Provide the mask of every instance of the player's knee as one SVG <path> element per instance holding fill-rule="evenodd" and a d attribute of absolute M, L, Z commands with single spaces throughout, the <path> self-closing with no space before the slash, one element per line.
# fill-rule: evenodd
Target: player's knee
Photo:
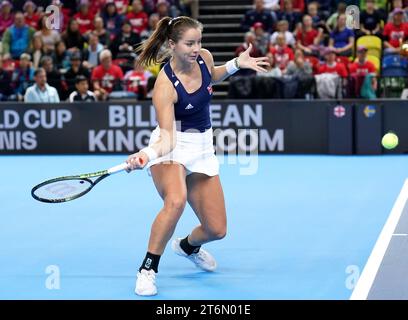
<path fill-rule="evenodd" d="M 226 236 L 227 230 L 226 231 L 226 226 L 221 226 L 217 227 L 214 227 L 209 230 L 208 231 L 209 237 L 213 240 L 218 240 L 222 239 Z"/>
<path fill-rule="evenodd" d="M 169 210 L 172 212 L 174 212 L 179 213 L 183 211 L 186 204 L 186 197 L 182 195 L 170 195 L 165 198 L 164 204 L 167 210 Z"/>

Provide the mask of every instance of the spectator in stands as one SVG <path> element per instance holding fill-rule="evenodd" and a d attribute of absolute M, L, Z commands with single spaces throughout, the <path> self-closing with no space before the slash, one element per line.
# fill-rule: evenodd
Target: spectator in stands
<path fill-rule="evenodd" d="M 0 101 L 6 101 L 10 98 L 8 97 L 13 93 L 11 85 L 11 80 L 9 72 L 3 69 L 3 60 L 1 56 L 0 57 Z"/>
<path fill-rule="evenodd" d="M 35 32 L 35 35 L 37 35 L 41 36 L 43 44 L 44 44 L 44 50 L 48 53 L 46 54 L 51 54 L 54 49 L 57 42 L 61 40 L 61 38 L 59 32 L 53 29 L 49 29 L 46 24 L 47 18 L 48 17 L 44 16 L 40 19 L 39 24 L 39 31 Z"/>
<path fill-rule="evenodd" d="M 296 35 L 297 43 L 297 48 L 302 50 L 305 55 L 318 55 L 318 52 L 323 35 L 323 29 L 321 28 L 316 29 L 312 27 L 313 22 L 311 16 L 307 15 L 303 15 L 302 23 L 297 30 Z"/>
<path fill-rule="evenodd" d="M 254 0 L 255 10 L 250 10 L 246 12 L 241 23 L 241 28 L 245 31 L 249 31 L 252 26 L 257 22 L 261 22 L 263 24 L 265 32 L 271 33 L 274 27 L 276 19 L 271 13 L 270 11 L 264 8 L 263 0 Z"/>
<path fill-rule="evenodd" d="M 319 66 L 318 72 L 315 76 L 316 85 L 316 89 L 319 97 L 323 99 L 331 99 L 338 98 L 343 96 L 343 92 L 347 86 L 347 79 L 348 73 L 346 68 L 343 63 L 337 61 L 336 52 L 334 48 L 330 47 L 326 49 L 325 58 L 326 62 Z"/>
<path fill-rule="evenodd" d="M 53 64 L 55 65 L 56 69 L 62 72 L 66 71 L 70 66 L 70 58 L 68 53 L 66 49 L 65 43 L 61 40 L 57 42 L 55 46 L 55 50 L 52 52 L 51 56 L 53 60 Z"/>
<path fill-rule="evenodd" d="M 290 77 L 293 82 L 297 82 L 297 88 L 292 90 L 295 91 L 295 98 L 302 98 L 310 99 L 314 94 L 315 83 L 315 79 L 313 75 L 313 71 L 312 64 L 307 60 L 306 60 L 302 50 L 298 48 L 295 52 L 295 56 L 294 61 L 290 61 L 287 68 L 286 75 Z"/>
<path fill-rule="evenodd" d="M 160 19 L 157 13 L 152 13 L 149 17 L 148 27 L 147 30 L 143 31 L 141 34 L 141 41 L 143 41 L 150 37 L 151 33 L 152 35 L 154 31 L 157 27 L 158 23 Z"/>
<path fill-rule="evenodd" d="M 164 17 L 171 16 L 172 16 L 170 12 L 170 4 L 165 0 L 158 0 L 156 6 L 156 12 L 159 16 L 160 19 Z"/>
<path fill-rule="evenodd" d="M 377 80 L 376 76 L 378 71 L 372 62 L 367 60 L 367 48 L 363 46 L 359 46 L 357 49 L 357 58 L 354 62 L 349 65 L 349 70 L 352 86 L 349 87 L 353 90 L 356 97 L 360 97 L 360 90 L 366 76 L 371 74 L 371 80 L 370 82 L 372 91 L 376 92 L 377 88 Z"/>
<path fill-rule="evenodd" d="M 100 16 L 96 16 L 94 19 L 94 29 L 93 33 L 98 36 L 99 42 L 100 43 L 102 44 L 104 48 L 107 48 L 110 44 L 111 40 L 109 32 L 105 29 L 103 20 Z"/>
<path fill-rule="evenodd" d="M 66 46 L 69 51 L 83 50 L 85 42 L 85 39 L 79 31 L 79 27 L 78 23 L 75 19 L 71 19 L 68 23 L 67 29 L 63 32 L 62 37 L 63 41 L 65 42 Z"/>
<path fill-rule="evenodd" d="M 75 82 L 75 86 L 76 90 L 72 92 L 69 96 L 69 102 L 95 102 L 96 100 L 95 94 L 92 91 L 88 90 L 89 88 L 88 78 L 82 75 L 80 75 L 76 77 Z"/>
<path fill-rule="evenodd" d="M 67 90 L 66 83 L 62 81 L 62 77 L 60 71 L 56 69 L 51 56 L 45 56 L 41 59 L 40 66 L 46 71 L 47 81 L 50 86 L 56 88 L 60 95 L 59 96 L 62 100 L 66 100 Z"/>
<path fill-rule="evenodd" d="M 282 34 L 277 35 L 277 40 L 275 45 L 271 45 L 269 49 L 269 52 L 273 54 L 277 65 L 281 70 L 284 75 L 286 72 L 287 67 L 290 61 L 294 60 L 294 55 L 293 50 L 289 47 L 287 46 L 284 35 Z"/>
<path fill-rule="evenodd" d="M 3 35 L 7 28 L 8 28 L 12 25 L 14 21 L 14 17 L 11 11 L 12 11 L 13 6 L 12 5 L 9 1 L 2 1 L 0 5 L 0 39 L 1 39 Z"/>
<path fill-rule="evenodd" d="M 27 88 L 24 98 L 24 101 L 28 103 L 59 103 L 60 99 L 57 90 L 53 87 L 49 86 L 47 83 L 47 78 L 46 71 L 42 68 L 38 68 L 34 73 L 35 84 Z"/>
<path fill-rule="evenodd" d="M 128 20 L 124 20 L 122 24 L 121 31 L 115 38 L 112 42 L 109 48 L 111 49 L 112 55 L 114 59 L 121 57 L 122 58 L 129 58 L 138 45 L 141 43 L 140 36 L 132 31 L 132 26 Z"/>
<path fill-rule="evenodd" d="M 299 13 L 294 11 L 293 6 L 292 0 L 284 0 L 283 3 L 283 9 L 281 9 L 278 13 L 278 19 L 281 20 L 287 20 L 289 25 L 288 30 L 292 32 L 296 29 L 297 24 L 301 21 L 302 14 Z"/>
<path fill-rule="evenodd" d="M 25 24 L 24 16 L 21 12 L 17 12 L 14 17 L 14 24 L 8 28 L 5 32 L 3 36 L 2 42 L 3 46 L 3 58 L 7 59 L 11 58 L 15 60 L 19 59 L 20 55 L 25 52 L 29 51 L 32 39 L 35 32 L 34 29 Z"/>
<path fill-rule="evenodd" d="M 332 12 L 333 0 L 317 0 L 318 6 L 318 14 L 321 18 L 323 20 L 327 20 L 331 13 Z"/>
<path fill-rule="evenodd" d="M 263 26 L 261 22 L 256 22 L 253 27 L 254 33 L 256 38 L 255 43 L 256 47 L 260 50 L 261 54 L 264 55 L 266 54 L 269 48 L 269 34 L 265 32 Z"/>
<path fill-rule="evenodd" d="M 375 9 L 375 5 L 374 0 L 366 0 L 366 9 L 361 13 L 360 18 L 360 29 L 356 30 L 356 36 L 357 38 L 361 36 L 369 35 L 373 35 L 381 37 L 381 31 L 380 33 L 382 18 L 381 20 L 381 15 L 379 11 Z"/>
<path fill-rule="evenodd" d="M 115 90 L 124 90 L 121 86 L 121 82 L 123 79 L 123 73 L 120 67 L 112 63 L 112 54 L 110 50 L 104 49 L 100 54 L 100 65 L 99 65 L 93 69 L 91 77 L 95 94 L 99 100 L 107 100 L 110 93 Z"/>
<path fill-rule="evenodd" d="M 77 0 L 64 0 L 63 3 L 63 9 L 68 12 L 70 16 L 74 16 L 73 15 L 77 10 Z M 90 3 L 94 2 L 98 3 L 101 1 L 106 1 L 104 0 L 95 0 Z"/>
<path fill-rule="evenodd" d="M 264 7 L 265 9 L 271 11 L 278 11 L 280 8 L 279 0 L 265 0 L 263 1 Z"/>
<path fill-rule="evenodd" d="M 82 0 L 79 5 L 79 12 L 74 15 L 74 19 L 78 22 L 79 30 L 79 31 L 85 38 L 93 29 L 93 22 L 92 24 L 94 17 L 92 13 L 91 13 L 89 9 L 89 5 L 87 1 Z"/>
<path fill-rule="evenodd" d="M 305 3 L 304 0 L 291 0 L 292 4 L 293 12 L 296 12 L 300 14 L 301 15 L 303 15 L 305 7 Z M 286 0 L 280 0 L 280 7 L 282 11 L 286 8 L 285 7 L 284 1 Z"/>
<path fill-rule="evenodd" d="M 13 72 L 11 80 L 11 85 L 14 90 L 14 96 L 13 100 L 22 101 L 27 88 L 31 85 L 34 80 L 34 70 L 31 66 L 31 58 L 29 54 L 25 53 L 20 55 L 19 65 Z"/>
<path fill-rule="evenodd" d="M 52 5 L 61 1 L 58 0 L 31 0 L 36 4 L 38 12 L 43 12 L 45 11 L 47 6 L 51 4 L 53 4 Z M 19 5 L 20 11 L 22 7 L 22 5 Z M 19 2 L 15 0 L 14 0 L 13 2 Z M 23 1 L 23 5 L 24 4 L 25 1 Z M 63 0 L 65 1 L 67 0 Z"/>
<path fill-rule="evenodd" d="M 336 53 L 337 53 L 335 49 L 331 47 L 329 47 L 328 49 L 327 47 L 325 54 L 325 58 L 326 62 L 321 65 L 320 66 L 318 70 L 319 75 L 320 74 L 327 73 L 333 73 L 338 75 L 343 78 L 347 78 L 348 74 L 347 70 L 343 63 L 337 62 L 336 59 L 337 58 Z"/>
<path fill-rule="evenodd" d="M 147 13 L 143 11 L 143 5 L 141 0 L 134 0 L 132 4 L 132 10 L 126 15 L 126 19 L 131 23 L 132 27 L 132 31 L 137 34 L 140 35 L 148 28 L 148 18 L 149 20 Z"/>
<path fill-rule="evenodd" d="M 148 80 L 153 76 L 150 72 L 146 70 L 141 66 L 139 66 L 137 58 L 134 61 L 134 69 L 127 72 L 124 77 L 127 91 L 132 92 L 138 95 L 138 99 L 142 99 L 146 97 Z"/>
<path fill-rule="evenodd" d="M 375 10 L 378 12 L 382 21 L 387 22 L 387 11 L 392 11 L 392 9 L 390 10 L 387 9 L 387 7 L 390 3 L 390 1 L 388 0 L 373 0 Z M 366 10 L 367 5 L 366 7 L 367 2 L 366 0 L 362 0 L 361 2 L 360 0 L 360 10 L 361 12 L 365 10 Z"/>
<path fill-rule="evenodd" d="M 399 52 L 402 45 L 408 38 L 408 23 L 404 22 L 403 21 L 404 10 L 396 8 L 393 12 L 393 22 L 390 22 L 385 25 L 383 33 L 384 41 L 383 43 L 384 47 L 384 54 L 395 53 Z"/>
<path fill-rule="evenodd" d="M 111 2 L 107 2 L 102 12 L 101 16 L 104 22 L 105 27 L 109 33 L 111 38 L 109 39 L 113 40 L 114 37 L 118 34 L 119 34 L 121 27 L 121 25 L 124 19 L 124 15 L 118 14 L 115 4 Z"/>
<path fill-rule="evenodd" d="M 33 1 L 28 1 L 24 4 L 23 8 L 25 21 L 26 24 L 34 29 L 37 29 L 38 27 L 39 22 L 40 18 L 40 15 L 35 12 L 36 8 L 36 6 Z"/>
<path fill-rule="evenodd" d="M 269 66 L 267 66 L 264 68 L 268 71 L 266 72 L 257 72 L 257 76 L 266 77 L 280 77 L 282 76 L 282 72 L 280 68 L 277 65 L 276 67 L 274 55 L 270 52 L 269 51 L 266 55 L 268 58 Z"/>
<path fill-rule="evenodd" d="M 270 40 L 270 45 L 275 45 L 276 43 L 277 36 L 281 33 L 284 35 L 286 44 L 294 49 L 296 42 L 295 38 L 292 32 L 288 31 L 289 25 L 288 21 L 286 20 L 280 20 L 277 24 L 277 31 L 276 31 L 271 35 Z"/>
<path fill-rule="evenodd" d="M 319 15 L 319 3 L 315 1 L 311 2 L 309 2 L 307 6 L 307 13 L 312 19 L 312 25 L 314 29 L 322 28 L 324 32 L 325 33 L 329 34 L 329 30 L 324 19 L 322 17 L 321 12 Z"/>
<path fill-rule="evenodd" d="M 67 92 L 71 92 L 75 90 L 75 80 L 77 76 L 82 75 L 86 77 L 88 79 L 90 79 L 90 74 L 89 70 L 85 67 L 83 65 L 81 59 L 81 53 L 78 51 L 72 53 L 70 58 L 71 62 L 71 66 L 64 75 L 65 80 L 67 84 Z"/>
<path fill-rule="evenodd" d="M 238 47 L 237 47 L 235 51 L 235 55 L 238 56 L 243 52 L 248 49 L 249 46 L 252 45 L 251 56 L 255 57 L 259 57 L 261 56 L 261 52 L 260 51 L 256 46 L 256 37 L 254 32 L 250 31 L 249 31 L 245 33 L 245 35 L 244 42 Z"/>
<path fill-rule="evenodd" d="M 104 46 L 99 42 L 99 38 L 97 34 L 93 31 L 89 36 L 87 49 L 83 50 L 83 64 L 85 68 L 91 69 L 95 67 L 99 64 L 99 56 L 100 52 L 104 49 Z"/>
<path fill-rule="evenodd" d="M 369 73 L 375 74 L 380 70 L 376 70 L 376 68 L 374 64 L 367 59 L 367 55 L 368 49 L 364 46 L 358 46 L 357 51 L 357 57 L 355 61 L 349 65 L 349 70 L 350 74 L 355 73 L 359 75 L 365 75 Z"/>
<path fill-rule="evenodd" d="M 340 1 L 337 5 L 337 11 L 335 12 L 327 19 L 326 24 L 328 28 L 328 31 L 331 32 L 337 25 L 337 23 L 339 15 L 345 14 L 346 12 L 347 5 L 345 1 L 347 0 L 342 0 L 344 1 Z M 352 25 L 353 19 L 351 15 L 346 15 L 347 23 L 348 26 Z"/>
<path fill-rule="evenodd" d="M 111 1 L 115 4 L 116 10 L 120 15 L 124 16 L 126 15 L 130 0 L 108 0 Z"/>
<path fill-rule="evenodd" d="M 181 12 L 181 15 L 189 16 L 193 18 L 193 19 L 197 19 L 199 15 L 199 0 L 180 0 L 179 3 L 179 8 Z"/>
<path fill-rule="evenodd" d="M 350 57 L 353 53 L 354 43 L 355 39 L 353 30 L 346 27 L 346 14 L 340 14 L 337 20 L 337 24 L 334 30 L 331 32 L 329 42 L 329 47 L 333 48 L 337 55 Z"/>
<path fill-rule="evenodd" d="M 32 47 L 29 52 L 30 52 L 33 61 L 32 65 L 34 69 L 37 69 L 39 66 L 41 58 L 45 55 L 46 55 L 46 51 L 43 44 L 41 35 L 34 35 L 32 41 Z"/>
<path fill-rule="evenodd" d="M 389 1 L 389 3 L 391 2 L 391 4 L 388 16 L 386 22 L 392 22 L 393 20 L 393 11 L 396 9 L 402 9 L 403 11 L 403 22 L 407 22 L 408 20 L 408 12 L 404 6 L 403 0 L 393 0 L 391 1 Z M 405 6 L 406 7 L 408 6 L 408 2 Z"/>
<path fill-rule="evenodd" d="M 302 77 L 311 76 L 313 73 L 312 64 L 311 66 L 310 62 L 305 60 L 303 52 L 300 48 L 295 51 L 295 56 L 294 61 L 290 61 L 288 64 L 287 70 L 286 74 L 296 76 L 302 78 Z"/>

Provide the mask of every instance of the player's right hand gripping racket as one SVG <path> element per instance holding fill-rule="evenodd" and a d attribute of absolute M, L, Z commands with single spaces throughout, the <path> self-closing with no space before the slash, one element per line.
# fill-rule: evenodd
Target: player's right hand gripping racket
<path fill-rule="evenodd" d="M 92 173 L 60 177 L 45 181 L 33 187 L 31 191 L 32 197 L 37 200 L 48 203 L 58 203 L 70 201 L 78 198 L 86 194 L 98 183 L 110 175 L 124 170 L 129 166 L 126 162 L 109 169 Z M 98 178 L 94 180 L 90 178 Z"/>

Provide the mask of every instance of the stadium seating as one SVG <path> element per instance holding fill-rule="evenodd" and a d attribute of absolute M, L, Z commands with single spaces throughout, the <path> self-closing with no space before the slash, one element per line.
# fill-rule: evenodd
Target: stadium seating
<path fill-rule="evenodd" d="M 381 60 L 382 52 L 382 42 L 380 38 L 379 37 L 370 35 L 371 36 L 363 36 L 357 39 L 357 44 L 356 42 L 357 47 L 360 46 L 365 46 L 368 50 L 368 55 L 371 55 L 376 57 Z"/>

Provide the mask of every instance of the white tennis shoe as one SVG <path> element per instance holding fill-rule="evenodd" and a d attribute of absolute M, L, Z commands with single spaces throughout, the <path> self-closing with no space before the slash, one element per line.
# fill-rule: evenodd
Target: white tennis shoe
<path fill-rule="evenodd" d="M 135 292 L 137 295 L 144 296 L 149 296 L 156 295 L 157 293 L 157 288 L 155 282 L 156 272 L 155 274 L 154 270 L 150 270 L 142 269 L 137 275 L 136 285 Z"/>
<path fill-rule="evenodd" d="M 211 272 L 215 270 L 217 266 L 217 264 L 213 256 L 205 250 L 201 248 L 200 249 L 197 253 L 194 253 L 188 256 L 180 246 L 180 242 L 183 238 L 177 238 L 172 241 L 172 245 L 171 246 L 173 251 L 178 255 L 185 257 L 191 261 L 199 268 L 205 271 L 207 271 Z"/>

